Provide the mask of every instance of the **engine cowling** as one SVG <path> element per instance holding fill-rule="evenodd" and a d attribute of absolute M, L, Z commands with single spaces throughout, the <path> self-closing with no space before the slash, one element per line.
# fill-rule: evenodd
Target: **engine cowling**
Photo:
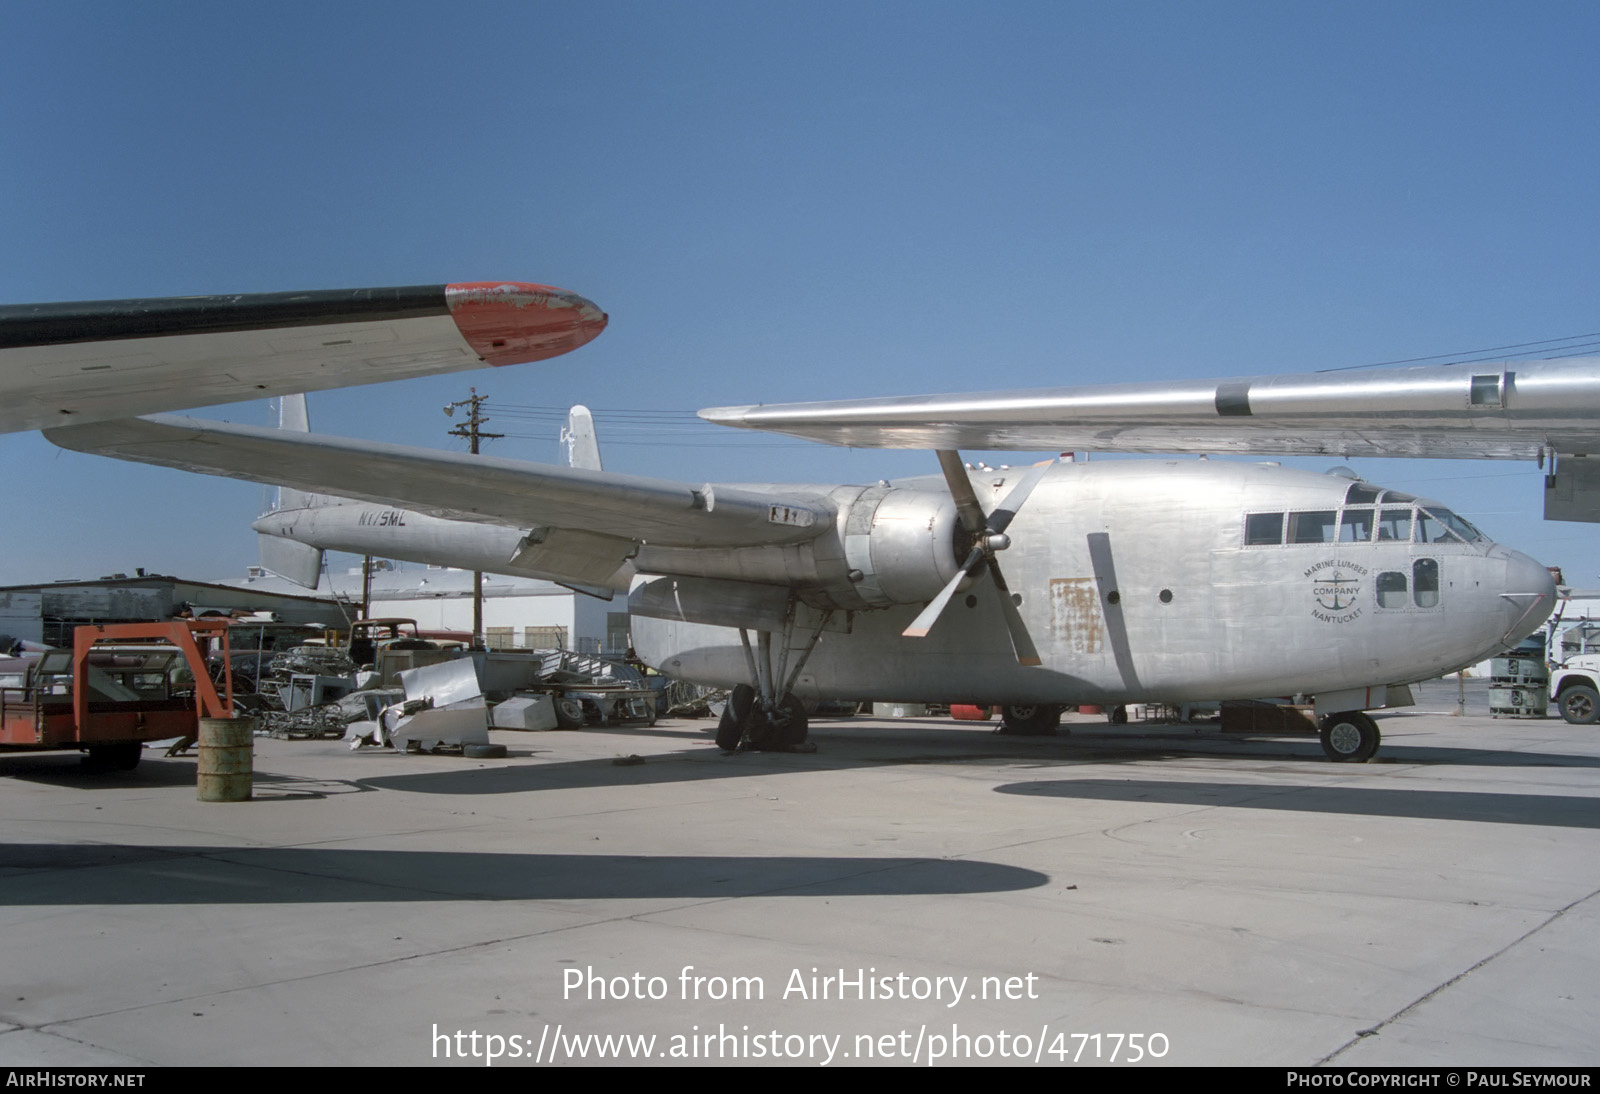
<path fill-rule="evenodd" d="M 956 574 L 969 537 L 960 524 L 954 500 L 947 493 L 876 485 L 863 490 L 844 512 L 842 535 L 846 562 L 854 592 L 871 607 L 924 602 L 935 596 Z"/>

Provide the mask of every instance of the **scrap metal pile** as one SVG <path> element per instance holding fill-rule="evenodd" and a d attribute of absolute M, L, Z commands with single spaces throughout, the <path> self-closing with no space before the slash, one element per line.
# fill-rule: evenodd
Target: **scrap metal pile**
<path fill-rule="evenodd" d="M 655 722 L 670 681 L 662 677 L 647 678 L 627 663 L 561 650 L 475 652 L 408 640 L 373 652 L 375 662 L 358 665 L 345 648 L 305 644 L 269 656 L 259 651 L 244 669 L 236 656 L 233 673 L 256 685 L 252 699 L 261 728 L 277 738 L 349 740 L 353 749 L 372 744 L 406 749 L 488 745 L 487 728 L 568 729 L 630 721 Z M 703 696 L 674 693 L 673 704 L 704 705 Z"/>

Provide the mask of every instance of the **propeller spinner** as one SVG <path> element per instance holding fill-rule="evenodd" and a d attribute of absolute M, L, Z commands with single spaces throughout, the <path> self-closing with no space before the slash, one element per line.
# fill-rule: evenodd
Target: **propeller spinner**
<path fill-rule="evenodd" d="M 964 529 L 973 538 L 973 546 L 954 577 L 931 601 L 903 633 L 907 637 L 926 637 L 954 595 L 959 585 L 982 569 L 996 587 L 1009 636 L 1019 664 L 1026 666 L 1040 666 L 1041 659 L 1015 603 L 996 556 L 1011 544 L 1005 531 L 1026 499 L 1050 467 L 1048 462 L 1029 469 L 1017 484 L 994 510 L 986 515 L 978 502 L 959 452 L 941 449 L 937 454 Z"/>

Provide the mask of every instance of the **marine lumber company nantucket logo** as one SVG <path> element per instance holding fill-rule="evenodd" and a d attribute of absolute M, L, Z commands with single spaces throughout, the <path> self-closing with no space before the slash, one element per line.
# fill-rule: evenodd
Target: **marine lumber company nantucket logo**
<path fill-rule="evenodd" d="M 1311 613 L 1316 619 L 1332 623 L 1345 623 L 1360 617 L 1363 609 L 1357 605 L 1367 572 L 1366 567 L 1341 559 L 1329 559 L 1314 564 L 1305 571 L 1304 576 L 1310 580 L 1314 603 Z"/>

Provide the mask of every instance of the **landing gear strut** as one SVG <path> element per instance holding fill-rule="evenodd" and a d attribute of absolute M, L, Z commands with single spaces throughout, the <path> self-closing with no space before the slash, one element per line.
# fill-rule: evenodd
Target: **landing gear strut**
<path fill-rule="evenodd" d="M 773 631 L 758 631 L 756 649 L 752 650 L 748 629 L 739 629 L 752 684 L 741 684 L 732 689 L 717 729 L 716 742 L 727 754 L 751 750 L 803 752 L 816 751 L 816 745 L 808 740 L 808 716 L 801 702 L 791 692 L 833 612 L 824 612 L 801 647 L 793 649 L 797 604 L 791 600 L 779 638 L 776 663 L 774 659 Z M 792 653 L 799 655 L 791 670 L 788 664 Z"/>

